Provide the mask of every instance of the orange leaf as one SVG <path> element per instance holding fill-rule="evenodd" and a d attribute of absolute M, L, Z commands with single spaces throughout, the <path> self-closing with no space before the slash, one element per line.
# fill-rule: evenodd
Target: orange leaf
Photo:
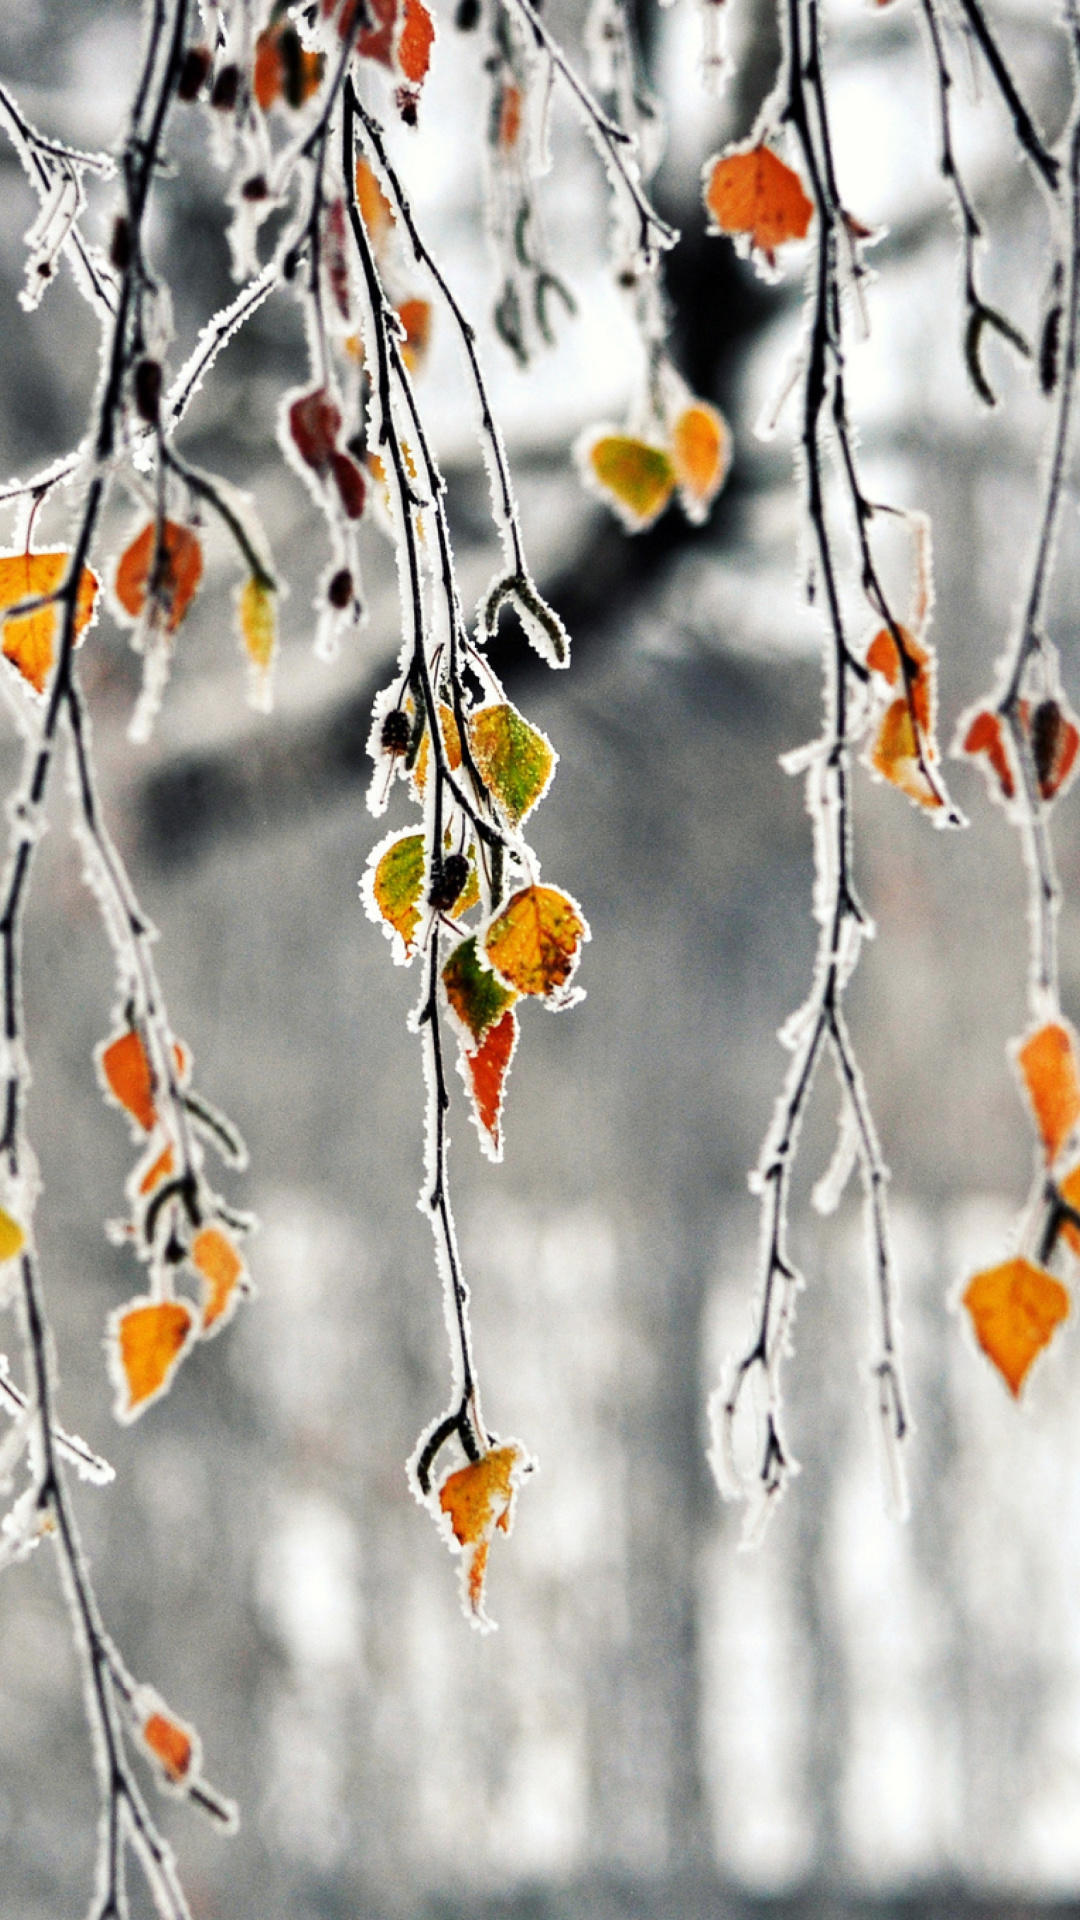
<path fill-rule="evenodd" d="M 511 1530 L 516 1491 L 534 1465 L 523 1448 L 513 1441 L 492 1448 L 478 1461 L 450 1474 L 439 1489 L 439 1506 L 449 1521 L 453 1537 L 462 1553 L 462 1598 L 467 1614 L 480 1628 L 490 1628 L 493 1624 L 484 1612 L 484 1583 L 489 1549 L 496 1527 L 507 1534 Z"/>
<path fill-rule="evenodd" d="M 61 607 L 56 603 L 4 622 L 2 651 L 38 694 L 44 694 L 53 665 L 54 647 L 60 625 Z M 26 600 L 56 594 L 66 581 L 71 554 L 65 549 L 47 552 L 25 551 L 0 556 L 0 613 Z M 94 615 L 99 583 L 91 569 L 84 568 L 77 595 L 74 631 L 77 645 Z"/>
<path fill-rule="evenodd" d="M 141 1413 L 150 1402 L 166 1390 L 189 1345 L 194 1322 L 192 1312 L 183 1301 L 137 1299 L 113 1316 L 110 1325 L 110 1349 L 117 1389 L 115 1414 L 126 1423 Z"/>
<path fill-rule="evenodd" d="M 870 764 L 881 776 L 928 810 L 938 809 L 945 803 L 919 760 L 919 745 L 907 700 L 901 697 L 889 705 L 882 718 L 870 756 Z M 928 742 L 924 740 L 922 746 L 924 763 L 931 766 L 934 756 Z"/>
<path fill-rule="evenodd" d="M 655 521 L 668 505 L 675 490 L 677 477 L 673 461 L 665 449 L 628 434 L 603 432 L 587 437 L 579 446 L 578 455 L 585 478 L 598 490 L 630 532 L 643 531 Z"/>
<path fill-rule="evenodd" d="M 166 631 L 174 634 L 184 617 L 201 580 L 203 568 L 202 548 L 197 536 L 186 526 L 167 520 L 162 523 L 160 547 L 158 540 L 158 523 L 150 521 L 132 541 L 119 560 L 115 580 L 115 594 L 120 605 L 133 620 L 143 614 L 148 598 L 165 612 Z"/>
<path fill-rule="evenodd" d="M 519 992 L 549 998 L 559 995 L 567 986 L 577 966 L 581 943 L 590 936 L 582 914 L 570 897 L 548 886 L 532 885 L 517 891 L 487 929 L 483 942 L 487 959 L 500 977 Z"/>
<path fill-rule="evenodd" d="M 731 460 L 731 434 L 721 413 L 703 401 L 696 400 L 676 418 L 672 430 L 671 456 L 684 510 L 693 522 L 703 521 L 712 502 L 724 483 Z"/>
<path fill-rule="evenodd" d="M 706 169 L 705 204 L 720 231 L 733 236 L 745 236 L 772 264 L 777 246 L 806 237 L 814 210 L 797 173 L 783 162 L 767 144 L 720 157 Z"/>
<path fill-rule="evenodd" d="M 140 1195 L 147 1195 L 172 1174 L 175 1162 L 174 1152 L 172 1146 L 168 1146 L 157 1155 L 140 1180 L 138 1190 Z"/>
<path fill-rule="evenodd" d="M 1080 1213 L 1080 1163 L 1059 1182 L 1059 1191 L 1062 1199 L 1073 1209 Z M 1072 1221 L 1063 1219 L 1060 1230 L 1074 1254 L 1080 1257 L 1080 1228 Z"/>
<path fill-rule="evenodd" d="M 1062 1021 L 1049 1023 L 1033 1031 L 1016 1050 L 1016 1062 L 1044 1147 L 1048 1164 L 1054 1162 L 1080 1117 L 1080 1077 L 1078 1073 L 1076 1039 L 1071 1027 Z"/>
<path fill-rule="evenodd" d="M 899 625 L 898 629 L 911 676 L 911 702 L 918 725 L 927 736 L 933 734 L 933 671 L 932 656 L 905 627 Z M 883 628 L 875 636 L 867 649 L 866 664 L 871 670 L 880 674 L 890 687 L 903 686 L 903 664 L 896 640 L 890 628 Z"/>
<path fill-rule="evenodd" d="M 522 124 L 522 96 L 520 90 L 514 83 L 504 84 L 498 97 L 497 116 L 498 123 L 497 144 L 505 153 L 517 144 Z"/>
<path fill-rule="evenodd" d="M 990 709 L 982 708 L 975 713 L 963 734 L 960 752 L 973 758 L 985 757 L 987 773 L 995 775 L 1002 797 L 1010 801 L 1015 796 L 1015 780 L 1006 745 L 1005 731 L 999 715 Z"/>
<path fill-rule="evenodd" d="M 970 1313 L 977 1341 L 1004 1378 L 1014 1396 L 1018 1396 L 1031 1365 L 1052 1337 L 1056 1327 L 1068 1314 L 1069 1297 L 1064 1286 L 1045 1269 L 1020 1256 L 974 1276 L 963 1295 L 963 1303 Z"/>
<path fill-rule="evenodd" d="M 409 372 L 416 375 L 427 354 L 430 342 L 432 322 L 432 308 L 430 302 L 420 298 L 411 298 L 402 302 L 396 310 L 405 331 L 406 338 L 402 345 L 402 357 Z"/>
<path fill-rule="evenodd" d="M 357 160 L 355 171 L 356 198 L 362 222 L 377 251 L 395 222 L 395 217 L 390 203 L 384 194 L 375 174 L 368 162 L 362 157 Z"/>
<path fill-rule="evenodd" d="M 507 1073 L 515 1051 L 518 1037 L 518 1024 L 514 1011 L 508 1010 L 488 1029 L 477 1051 L 463 1053 L 461 1061 L 462 1073 L 471 1094 L 482 1145 L 491 1159 L 500 1159 L 502 1152 L 501 1119 Z"/>
<path fill-rule="evenodd" d="M 400 36 L 397 49 L 397 61 L 404 78 L 413 86 L 420 86 L 427 76 L 435 33 L 432 17 L 422 0 L 405 0 Z"/>
<path fill-rule="evenodd" d="M 196 1236 L 191 1245 L 190 1254 L 191 1261 L 203 1280 L 203 1313 L 201 1333 L 205 1338 L 212 1330 L 219 1331 L 235 1307 L 242 1291 L 245 1275 L 244 1264 L 229 1238 L 217 1227 L 207 1227 Z"/>
<path fill-rule="evenodd" d="M 142 1725 L 141 1734 L 144 1743 L 171 1783 L 177 1786 L 191 1774 L 196 1754 L 196 1743 L 192 1731 L 176 1720 L 160 1711 L 152 1711 Z"/>
<path fill-rule="evenodd" d="M 153 1098 L 153 1076 L 141 1035 L 134 1029 L 129 1029 L 104 1046 L 99 1055 L 99 1066 L 109 1092 L 117 1103 L 132 1115 L 144 1132 L 149 1133 L 155 1123 L 156 1116 Z M 188 1063 L 185 1051 L 179 1043 L 174 1043 L 174 1059 L 178 1076 L 182 1082 L 186 1077 Z"/>
<path fill-rule="evenodd" d="M 440 729 L 445 746 L 447 763 L 453 772 L 460 767 L 462 758 L 460 734 L 454 712 L 446 703 L 439 702 Z M 426 785 L 430 748 L 430 729 L 425 729 L 413 767 L 413 780 L 417 793 L 423 794 Z"/>
<path fill-rule="evenodd" d="M 284 66 L 280 43 L 280 33 L 274 30 L 267 30 L 260 34 L 256 40 L 253 76 L 253 90 L 256 101 L 262 111 L 266 113 L 282 93 L 284 82 Z"/>

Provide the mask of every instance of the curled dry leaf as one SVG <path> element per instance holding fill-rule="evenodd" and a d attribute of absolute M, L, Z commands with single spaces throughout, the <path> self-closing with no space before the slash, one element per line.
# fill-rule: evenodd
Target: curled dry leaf
<path fill-rule="evenodd" d="M 184 617 L 201 581 L 203 569 L 203 555 L 200 541 L 190 528 L 169 520 L 159 523 L 152 520 L 138 533 L 120 557 L 115 576 L 115 596 L 123 612 L 133 620 L 141 617 L 149 599 L 153 608 L 162 609 L 167 632 L 175 633 Z"/>
<path fill-rule="evenodd" d="M 383 921 L 394 942 L 394 958 L 400 964 L 407 963 L 415 954 L 415 935 L 420 923 L 425 870 L 424 836 L 418 832 L 392 835 L 377 845 L 370 856 L 362 885 L 364 904 L 370 918 Z"/>
<path fill-rule="evenodd" d="M 463 1607 L 471 1622 L 484 1631 L 494 1626 L 484 1609 L 484 1588 L 490 1547 L 496 1528 L 508 1535 L 512 1527 L 516 1492 L 535 1464 L 518 1442 L 510 1441 L 490 1449 L 480 1460 L 450 1474 L 439 1487 L 438 1505 L 448 1521 L 452 1538 L 462 1557 L 461 1582 Z"/>
<path fill-rule="evenodd" d="M 677 477 L 673 459 L 664 448 L 632 435 L 604 430 L 584 437 L 575 450 L 584 478 L 615 512 L 629 532 L 640 532 L 652 525 L 666 508 L 675 492 Z"/>
<path fill-rule="evenodd" d="M 1031 1032 L 1016 1049 L 1015 1060 L 1018 1072 L 1032 1110 L 1048 1164 L 1055 1161 L 1080 1119 L 1080 1073 L 1078 1069 L 1076 1036 L 1070 1025 L 1060 1020 L 1047 1023 Z"/>
<path fill-rule="evenodd" d="M 474 1043 L 480 1043 L 489 1030 L 513 1005 L 519 995 L 506 987 L 480 960 L 477 937 L 473 935 L 452 950 L 442 970 L 442 979 L 449 1006 L 464 1030 Z"/>
<path fill-rule="evenodd" d="M 705 165 L 703 198 L 715 224 L 714 230 L 745 241 L 773 267 L 778 246 L 806 237 L 814 210 L 798 174 L 765 143 L 726 154 Z"/>
<path fill-rule="evenodd" d="M 1020 1256 L 974 1275 L 963 1295 L 963 1303 L 970 1315 L 977 1342 L 1001 1374 L 1014 1396 L 1018 1396 L 1034 1360 L 1050 1341 L 1055 1330 L 1068 1313 L 1070 1297 L 1062 1284 L 1043 1267 Z"/>
<path fill-rule="evenodd" d="M 579 960 L 581 944 L 590 934 L 577 904 L 568 896 L 549 886 L 531 885 L 517 891 L 483 934 L 486 958 L 502 980 L 522 994 L 539 996 L 560 1005 Z"/>
<path fill-rule="evenodd" d="M 704 401 L 696 400 L 679 414 L 673 424 L 671 438 L 671 456 L 679 491 L 680 503 L 688 519 L 695 524 L 703 523 L 728 474 L 732 451 L 731 433 L 722 414 Z"/>
<path fill-rule="evenodd" d="M 476 708 L 468 720 L 469 743 L 477 768 L 510 824 L 517 828 L 547 792 L 558 759 L 547 737 L 530 723 L 508 702 Z"/>
<path fill-rule="evenodd" d="M 2 652 L 37 694 L 44 694 L 51 673 L 62 610 L 57 600 L 32 612 L 3 622 Z M 58 594 L 67 577 L 71 556 L 67 549 L 46 552 L 26 551 L 0 555 L 0 614 L 26 601 Z M 77 594 L 74 629 L 75 643 L 79 644 L 95 614 L 99 582 L 92 570 L 84 567 Z"/>
<path fill-rule="evenodd" d="M 930 812 L 949 810 L 949 818 L 955 820 L 937 770 L 938 752 L 935 735 L 936 688 L 934 654 L 901 625 L 896 633 L 885 627 L 874 636 L 866 654 L 866 665 L 890 688 L 903 688 L 899 697 L 889 702 L 876 725 L 865 761 L 870 769 Z"/>
<path fill-rule="evenodd" d="M 114 1411 L 118 1419 L 126 1424 L 142 1413 L 151 1402 L 165 1392 L 191 1343 L 195 1326 L 193 1313 L 186 1303 L 180 1300 L 137 1298 L 111 1317 L 106 1339 L 116 1392 Z"/>
<path fill-rule="evenodd" d="M 1047 698 L 1032 707 L 1026 702 L 1021 705 L 1021 717 L 1030 742 L 1039 794 L 1043 802 L 1049 802 L 1063 791 L 1075 773 L 1080 742 L 1080 734 L 1075 717 L 1062 703 L 1053 698 Z"/>
<path fill-rule="evenodd" d="M 155 1124 L 154 1079 L 142 1037 L 137 1030 L 130 1028 L 98 1049 L 97 1062 L 106 1091 L 118 1105 L 127 1111 L 145 1133 L 149 1133 Z M 177 1076 L 182 1085 L 186 1080 L 189 1067 L 188 1055 L 180 1043 L 174 1043 L 173 1055 Z"/>
<path fill-rule="evenodd" d="M 201 1336 L 205 1338 L 220 1331 L 232 1315 L 241 1297 L 248 1289 L 247 1275 L 243 1261 L 229 1237 L 217 1226 L 203 1228 L 193 1239 L 190 1250 L 190 1261 L 200 1277 L 203 1292 Z"/>

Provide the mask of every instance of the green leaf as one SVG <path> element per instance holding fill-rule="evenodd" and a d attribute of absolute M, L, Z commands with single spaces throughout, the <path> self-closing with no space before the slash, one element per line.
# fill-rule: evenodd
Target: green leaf
<path fill-rule="evenodd" d="M 372 918 L 381 918 L 401 938 L 404 959 L 411 958 L 413 940 L 421 917 L 419 904 L 424 886 L 425 860 L 424 837 L 419 833 L 392 836 L 375 848 L 370 858 L 364 885 L 365 903 Z"/>
<path fill-rule="evenodd" d="M 451 1009 L 476 1042 L 480 1042 L 488 1030 L 517 999 L 518 995 L 504 985 L 480 963 L 476 937 L 472 936 L 452 951 L 443 969 L 442 978 Z"/>
<path fill-rule="evenodd" d="M 543 733 L 531 726 L 511 704 L 482 706 L 470 717 L 468 729 L 473 755 L 480 773 L 512 826 L 517 827 L 542 797 L 551 781 L 557 757 Z"/>

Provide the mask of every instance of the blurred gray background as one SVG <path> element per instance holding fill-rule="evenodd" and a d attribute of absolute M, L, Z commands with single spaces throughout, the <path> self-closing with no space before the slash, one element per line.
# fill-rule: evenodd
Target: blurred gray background
<path fill-rule="evenodd" d="M 114 1461 L 116 1484 L 76 1495 L 104 1614 L 132 1669 L 202 1730 L 208 1776 L 242 1802 L 242 1833 L 223 1842 L 182 1807 L 162 1806 L 197 1920 L 488 1920 L 777 1913 L 1017 1914 L 1080 1897 L 1080 1357 L 1068 1326 L 1019 1410 L 973 1351 L 949 1302 L 973 1265 L 999 1256 L 1030 1176 L 1032 1142 L 1003 1048 L 1024 1023 L 1025 903 L 1016 839 L 969 769 L 950 771 L 971 830 L 939 836 L 898 795 L 857 779 L 858 881 L 880 928 L 850 992 L 850 1015 L 892 1175 L 914 1437 L 910 1525 L 883 1518 L 864 1400 L 865 1301 L 857 1198 L 824 1223 L 806 1205 L 831 1152 L 836 1096 L 826 1074 L 805 1136 L 792 1241 L 807 1278 L 788 1377 L 790 1434 L 803 1469 L 759 1554 L 744 1557 L 704 1464 L 705 1403 L 726 1350 L 746 1340 L 757 1218 L 746 1185 L 786 1062 L 773 1035 L 810 983 L 810 836 L 800 788 L 776 763 L 819 727 L 818 625 L 797 595 L 789 416 L 767 446 L 751 430 L 799 336 L 800 268 L 766 289 L 703 232 L 698 169 L 709 151 L 748 129 L 777 58 L 770 0 L 730 0 L 739 76 L 718 104 L 697 83 L 697 10 L 641 5 L 653 80 L 673 125 L 658 198 L 687 236 L 669 268 L 675 356 L 694 387 L 725 406 L 738 434 L 733 478 L 704 532 L 670 518 L 634 545 L 581 492 L 565 452 L 579 426 L 621 414 L 637 371 L 634 341 L 604 265 L 605 187 L 587 143 L 561 108 L 543 206 L 550 247 L 582 310 L 526 377 L 494 341 L 480 197 L 481 46 L 442 23 L 419 135 L 396 141 L 423 223 L 479 329 L 517 475 L 534 569 L 574 632 L 573 671 L 553 679 L 511 635 L 499 650 L 512 696 L 558 745 L 562 764 L 532 833 L 548 879 L 572 890 L 592 920 L 583 1005 L 559 1019 L 528 1010 L 510 1088 L 505 1165 L 487 1167 L 459 1104 L 451 1160 L 489 1419 L 540 1456 L 512 1541 L 494 1550 L 489 1601 L 501 1631 L 481 1639 L 460 1618 L 454 1565 L 408 1491 L 402 1462 L 445 1396 L 446 1342 L 428 1229 L 417 1210 L 423 1099 L 418 1050 L 404 1023 L 417 988 L 361 913 L 356 883 L 378 831 L 365 809 L 367 715 L 397 651 L 397 589 L 383 536 L 364 534 L 372 620 L 330 668 L 312 659 L 311 592 L 326 555 L 320 523 L 272 438 L 279 392 L 305 375 L 298 311 L 276 300 L 235 340 L 189 417 L 190 455 L 253 489 L 288 580 L 276 715 L 252 715 L 230 622 L 231 556 L 215 544 L 152 746 L 125 743 L 138 663 L 106 617 L 83 651 L 109 820 L 162 936 L 158 958 L 175 1028 L 193 1048 L 199 1085 L 243 1127 L 253 1167 L 232 1193 L 263 1219 L 250 1254 L 260 1296 L 133 1430 L 113 1426 L 101 1342 L 107 1312 L 137 1289 L 132 1261 L 104 1240 L 131 1160 L 126 1126 L 102 1106 L 90 1060 L 113 1006 L 112 962 L 69 833 L 62 784 L 35 880 L 26 954 L 34 1135 L 47 1185 L 37 1224 L 60 1353 L 62 1418 Z M 1027 563 L 1048 410 L 1024 369 L 989 347 L 1003 408 L 982 413 L 964 378 L 953 226 L 935 168 L 934 94 L 913 7 L 827 6 L 840 180 L 858 217 L 888 227 L 850 380 L 869 494 L 928 509 L 935 522 L 943 743 L 963 706 L 988 687 Z M 0 1583 L 0 1915 L 53 1920 L 86 1907 L 95 1807 L 79 1684 L 48 1548 Z M 65 272 L 33 318 L 16 305 L 32 199 L 8 145 L 0 146 L 0 472 L 26 473 L 79 438 L 97 375 L 97 335 Z M 0 64 L 39 126 L 84 143 L 118 143 L 139 49 L 135 5 L 9 0 L 0 10 Z M 992 94 L 974 100 L 958 61 L 960 147 L 996 244 L 984 263 L 985 290 L 1034 335 L 1046 286 L 1045 215 Z M 202 120 L 178 112 L 152 237 L 174 287 L 180 356 L 231 285 Z M 448 324 L 440 318 L 421 394 L 441 448 L 466 599 L 495 565 L 468 397 Z M 1064 44 L 1042 0 L 997 0 L 992 15 L 1050 135 L 1067 109 Z M 1080 850 L 1073 799 L 1059 815 L 1064 1005 L 1080 1014 Z M 1053 625 L 1076 702 L 1080 555 L 1071 505 L 1061 545 Z M 581 7 L 565 0 L 550 18 L 576 48 Z M 18 743 L 5 720 L 1 772 L 15 780 Z M 88 222 L 103 237 L 115 202 L 103 192 Z"/>

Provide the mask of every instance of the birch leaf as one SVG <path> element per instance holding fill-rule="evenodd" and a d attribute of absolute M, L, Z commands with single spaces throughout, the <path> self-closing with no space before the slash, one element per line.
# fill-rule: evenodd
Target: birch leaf
<path fill-rule="evenodd" d="M 0 1208 L 0 1265 L 8 1262 L 21 1252 L 26 1242 L 25 1230 L 5 1209 Z"/>
<path fill-rule="evenodd" d="M 203 569 L 203 555 L 200 541 L 190 528 L 166 519 L 160 526 L 160 548 L 158 523 L 152 520 L 138 533 L 120 557 L 115 578 L 115 594 L 122 611 L 135 620 L 141 616 L 148 600 L 164 610 L 166 631 L 175 633 L 184 617 L 201 581 Z"/>
<path fill-rule="evenodd" d="M 511 1531 L 517 1490 L 534 1466 L 532 1460 L 519 1444 L 513 1441 L 491 1448 L 480 1460 L 450 1474 L 438 1490 L 439 1507 L 448 1520 L 453 1540 L 462 1557 L 461 1576 L 462 1601 L 467 1617 L 482 1630 L 490 1630 L 494 1625 L 484 1610 L 484 1589 L 490 1546 L 497 1528 L 506 1535 Z"/>
<path fill-rule="evenodd" d="M 1030 741 L 1040 796 L 1045 803 L 1053 799 L 1065 788 L 1076 769 L 1080 738 L 1075 718 L 1058 700 L 1047 697 L 1030 710 L 1026 703 L 1021 710 Z"/>
<path fill-rule="evenodd" d="M 558 759 L 545 735 L 530 725 L 510 703 L 502 703 L 477 708 L 468 721 L 468 734 L 474 760 L 484 780 L 512 826 L 518 827 L 547 791 Z"/>
<path fill-rule="evenodd" d="M 111 1317 L 107 1342 L 116 1389 L 115 1415 L 124 1423 L 130 1422 L 167 1389 L 190 1344 L 194 1326 L 193 1314 L 187 1304 L 176 1299 L 155 1300 L 137 1299 Z"/>
<path fill-rule="evenodd" d="M 195 1767 L 197 1752 L 197 1743 L 194 1731 L 172 1716 L 159 1709 L 149 1712 L 139 1731 L 144 1745 L 171 1785 L 180 1785 L 189 1778 Z"/>
<path fill-rule="evenodd" d="M 221 1229 L 211 1226 L 201 1230 L 195 1237 L 190 1247 L 190 1259 L 203 1284 L 201 1337 L 205 1338 L 220 1331 L 232 1315 L 243 1293 L 248 1291 L 244 1263 L 232 1242 Z"/>
<path fill-rule="evenodd" d="M 263 682 L 266 678 L 273 662 L 276 645 L 276 596 L 273 589 L 255 575 L 250 575 L 241 588 L 237 603 L 237 618 L 241 640 L 252 667 Z"/>
<path fill-rule="evenodd" d="M 702 524 L 714 499 L 723 485 L 730 466 L 732 445 L 730 431 L 721 412 L 703 401 L 696 400 L 679 414 L 672 428 L 671 457 L 679 489 L 680 505 L 693 524 Z"/>
<path fill-rule="evenodd" d="M 477 939 L 474 934 L 452 951 L 442 970 L 443 983 L 450 1008 L 475 1043 L 481 1042 L 488 1031 L 513 1005 L 518 996 L 480 962 Z"/>
<path fill-rule="evenodd" d="M 1062 1200 L 1080 1214 L 1080 1164 L 1078 1164 L 1059 1182 L 1059 1190 Z M 1061 1232 L 1073 1253 L 1080 1257 L 1080 1229 L 1075 1222 L 1066 1219 L 1062 1221 Z"/>
<path fill-rule="evenodd" d="M 588 929 L 579 909 L 570 897 L 551 887 L 532 885 L 518 891 L 487 929 L 483 939 L 486 956 L 500 977 L 520 993 L 552 999 L 562 996 L 577 967 L 582 941 L 588 937 Z"/>
<path fill-rule="evenodd" d="M 959 753 L 981 761 L 992 793 L 1009 802 L 1015 797 L 1016 786 L 1003 724 L 999 715 L 990 708 L 981 708 L 962 723 L 959 732 Z"/>
<path fill-rule="evenodd" d="M 1001 1374 L 1014 1396 L 1018 1396 L 1033 1362 L 1049 1342 L 1055 1330 L 1068 1313 L 1069 1299 L 1065 1287 L 1044 1268 L 1024 1258 L 1015 1258 L 975 1275 L 965 1290 L 962 1301 L 970 1314 L 977 1342 Z"/>
<path fill-rule="evenodd" d="M 53 666 L 55 644 L 61 629 L 62 608 L 56 602 L 28 614 L 4 621 L 2 652 L 38 694 L 44 694 Z M 20 602 L 57 593 L 66 579 L 71 557 L 67 549 L 46 552 L 28 551 L 0 555 L 0 615 Z M 75 637 L 77 645 L 94 617 L 99 584 L 96 574 L 84 567 L 76 600 Z"/>
<path fill-rule="evenodd" d="M 452 772 L 460 768 L 462 758 L 460 733 L 455 714 L 449 705 L 440 700 L 438 708 L 440 729 L 445 749 L 447 764 Z M 413 768 L 413 784 L 418 795 L 422 795 L 425 791 L 430 753 L 430 724 L 422 737 Z"/>
<path fill-rule="evenodd" d="M 142 1038 L 136 1029 L 128 1029 L 111 1041 L 104 1043 L 98 1053 L 98 1065 L 106 1090 L 116 1103 L 129 1113 L 144 1132 L 149 1133 L 155 1124 L 156 1115 L 153 1096 L 153 1076 Z M 174 1046 L 174 1059 L 178 1076 L 182 1081 L 187 1077 L 188 1057 L 181 1045 L 177 1042 Z"/>
<path fill-rule="evenodd" d="M 432 307 L 430 302 L 421 298 L 411 298 L 401 302 L 396 311 L 406 336 L 401 349 L 404 362 L 410 374 L 415 375 L 420 369 L 427 355 L 430 344 L 432 325 Z"/>
<path fill-rule="evenodd" d="M 814 210 L 797 172 L 783 162 L 770 147 L 762 143 L 750 149 L 726 154 L 707 164 L 705 171 L 705 204 L 719 232 L 745 240 L 773 266 L 777 247 L 806 237 Z"/>
<path fill-rule="evenodd" d="M 630 532 L 642 532 L 655 522 L 670 502 L 676 486 L 676 470 L 669 453 L 663 448 L 629 434 L 602 431 L 579 442 L 577 454 L 585 478 L 613 510 Z"/>
<path fill-rule="evenodd" d="M 907 699 L 899 698 L 888 706 L 879 724 L 869 758 L 872 769 L 918 804 L 931 812 L 940 809 L 946 804 L 943 797 L 926 770 L 933 764 L 934 757 L 930 741 L 918 738 Z"/>
<path fill-rule="evenodd" d="M 502 1157 L 501 1122 L 507 1075 L 517 1045 L 518 1025 L 515 1013 L 508 1009 L 486 1032 L 478 1048 L 472 1051 L 463 1048 L 459 1062 L 459 1069 L 469 1092 L 482 1148 L 488 1158 L 498 1162 Z"/>
<path fill-rule="evenodd" d="M 1076 1041 L 1072 1028 L 1062 1020 L 1045 1024 L 1029 1034 L 1015 1052 L 1016 1065 L 1030 1104 L 1049 1165 L 1055 1161 L 1080 1118 L 1080 1075 L 1078 1071 Z"/>
<path fill-rule="evenodd" d="M 420 922 L 425 870 L 424 836 L 420 833 L 394 834 L 372 851 L 362 885 L 365 907 L 370 918 L 384 922 L 391 936 L 397 936 L 394 958 L 403 964 L 412 958 L 415 950 L 414 937 Z"/>

